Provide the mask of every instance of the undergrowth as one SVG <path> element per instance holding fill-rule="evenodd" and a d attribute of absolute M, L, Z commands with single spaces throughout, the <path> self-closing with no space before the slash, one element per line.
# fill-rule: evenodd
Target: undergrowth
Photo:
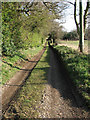
<path fill-rule="evenodd" d="M 90 80 L 89 82 L 90 77 L 89 70 L 89 66 L 88 61 L 89 63 L 89 58 L 90 56 L 86 54 L 82 54 L 68 47 L 64 46 L 58 46 L 54 47 L 57 51 L 59 55 L 59 57 L 60 55 L 65 64 L 65 66 L 69 73 L 71 78 L 72 79 L 74 83 L 77 87 L 79 91 L 85 99 L 86 101 L 87 104 L 88 102 L 88 107 L 90 107 Z"/>

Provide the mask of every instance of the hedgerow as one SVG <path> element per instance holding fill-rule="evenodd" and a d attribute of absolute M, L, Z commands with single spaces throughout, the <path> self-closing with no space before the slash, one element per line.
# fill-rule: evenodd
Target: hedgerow
<path fill-rule="evenodd" d="M 65 46 L 55 46 L 57 47 L 53 47 L 58 51 L 59 56 L 61 57 L 65 64 L 65 66 L 69 73 L 71 78 L 78 89 L 78 90 L 82 95 L 86 101 L 86 103 L 88 103 L 89 108 L 90 106 L 90 84 L 89 77 L 90 79 L 89 68 L 89 63 L 88 65 L 89 59 L 89 55 L 84 54 L 80 54 L 80 53 L 74 50 L 72 50 L 72 49 Z"/>

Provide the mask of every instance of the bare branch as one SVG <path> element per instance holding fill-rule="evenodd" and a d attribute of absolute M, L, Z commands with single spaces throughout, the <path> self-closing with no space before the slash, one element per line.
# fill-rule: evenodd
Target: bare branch
<path fill-rule="evenodd" d="M 66 2 L 71 4 L 73 5 L 75 4 L 69 1 L 66 1 Z"/>
<path fill-rule="evenodd" d="M 86 26 L 87 20 L 86 22 L 87 18 L 87 14 L 89 9 L 89 2 L 87 2 L 86 11 L 85 9 L 84 18 L 84 31 L 85 33 Z"/>
<path fill-rule="evenodd" d="M 77 17 L 76 12 L 76 6 L 77 0 L 75 0 L 74 7 L 74 18 L 77 29 L 78 36 L 80 34 L 79 27 L 79 23 L 77 21 L 76 15 Z"/>
<path fill-rule="evenodd" d="M 50 8 L 47 6 L 47 2 L 43 2 L 43 3 L 48 10 L 50 11 Z M 48 3 L 49 3 L 49 2 L 48 1 Z"/>

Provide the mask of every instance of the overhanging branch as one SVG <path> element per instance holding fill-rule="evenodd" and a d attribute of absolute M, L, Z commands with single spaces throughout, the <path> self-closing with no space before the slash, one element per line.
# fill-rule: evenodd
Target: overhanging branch
<path fill-rule="evenodd" d="M 69 1 L 66 1 L 66 2 L 71 4 L 73 5 L 75 4 Z"/>

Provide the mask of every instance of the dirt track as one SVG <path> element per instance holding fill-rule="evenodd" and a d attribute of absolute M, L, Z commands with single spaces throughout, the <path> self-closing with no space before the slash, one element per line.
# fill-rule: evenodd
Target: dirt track
<path fill-rule="evenodd" d="M 8 107 L 10 102 L 15 95 L 16 93 L 21 87 L 27 78 L 28 77 L 28 73 L 29 75 L 33 69 L 36 65 L 37 63 L 40 59 L 45 50 L 45 48 L 41 51 L 35 56 L 30 60 L 32 61 L 27 62 L 23 68 L 21 69 L 23 70 L 18 71 L 13 78 L 2 87 L 2 108 L 3 114 L 5 112 Z"/>
<path fill-rule="evenodd" d="M 84 107 L 82 99 L 80 98 L 78 94 L 74 89 L 73 85 L 70 83 L 69 82 L 69 78 L 63 66 L 62 61 L 59 61 L 57 57 L 53 51 L 54 50 L 50 49 L 50 66 L 48 74 L 48 84 L 45 84 L 45 88 L 42 96 L 42 100 L 38 102 L 40 103 L 38 107 L 39 117 L 40 118 L 90 118 L 89 113 L 89 111 Z M 18 86 L 20 85 L 16 86 L 17 84 L 13 84 L 10 86 L 15 87 L 20 87 Z M 28 67 L 29 68 L 25 67 L 25 69 L 31 68 L 29 67 L 33 65 L 27 65 Z M 16 75 L 17 79 L 21 80 L 17 77 Z M 35 58 L 34 61 L 35 62 L 36 62 Z M 31 64 L 33 63 L 29 63 L 27 64 Z M 35 64 L 34 62 L 33 64 Z M 16 83 L 16 81 L 14 82 Z M 22 77 L 23 79 L 23 76 Z"/>
<path fill-rule="evenodd" d="M 40 112 L 40 118 L 90 118 L 89 113 L 85 108 L 83 104 L 83 102 L 81 98 L 79 97 L 78 93 L 74 90 L 72 89 L 74 89 L 70 83 L 69 84 L 69 79 L 67 74 L 64 69 L 61 61 L 58 61 L 57 57 L 56 56 L 53 52 L 51 48 L 50 50 L 50 65 L 51 67 L 49 68 L 48 79 L 48 85 L 46 85 L 46 89 L 44 91 L 43 99 L 41 105 L 42 112 Z"/>

